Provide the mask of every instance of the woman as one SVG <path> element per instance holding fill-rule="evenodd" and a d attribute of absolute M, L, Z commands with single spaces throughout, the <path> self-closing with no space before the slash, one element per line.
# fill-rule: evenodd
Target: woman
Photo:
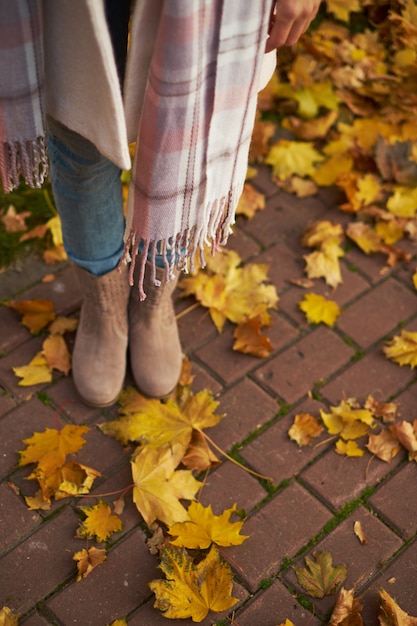
<path fill-rule="evenodd" d="M 277 46 L 294 44 L 316 14 L 319 0 L 136 0 L 132 9 L 128 0 L 16 0 L 0 0 L 0 39 L 3 43 L 0 61 L 0 170 L 5 191 L 15 187 L 22 172 L 29 184 L 40 185 L 46 173 L 46 151 L 50 162 L 50 176 L 68 255 L 75 263 L 84 299 L 73 354 L 73 378 L 81 398 L 93 407 L 114 404 L 123 386 L 128 345 L 132 372 L 140 392 L 152 397 L 166 397 L 175 387 L 181 370 L 181 350 L 171 297 L 178 269 L 187 269 L 208 240 L 214 250 L 227 239 L 245 178 L 249 145 L 256 108 L 256 98 L 268 56 Z M 123 213 L 120 171 L 131 167 L 128 143 L 137 142 L 129 193 L 126 225 Z M 128 280 L 126 263 L 131 260 Z M 44 141 L 47 124 L 47 150 Z"/>

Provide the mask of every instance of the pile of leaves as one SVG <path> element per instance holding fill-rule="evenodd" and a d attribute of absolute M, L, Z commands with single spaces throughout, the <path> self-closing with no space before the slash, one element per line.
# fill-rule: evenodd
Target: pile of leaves
<path fill-rule="evenodd" d="M 398 404 L 391 402 L 387 403 L 379 402 L 369 395 L 362 407 L 354 397 L 341 401 L 338 406 L 330 406 L 328 413 L 320 408 L 320 418 L 307 413 L 300 413 L 295 416 L 294 421 L 288 432 L 289 437 L 301 447 L 309 445 L 326 430 L 332 439 L 336 439 L 335 450 L 338 454 L 353 457 L 362 457 L 365 453 L 365 448 L 375 456 L 381 460 L 388 463 L 403 449 L 407 450 L 409 461 L 417 461 L 417 419 L 412 422 L 397 419 Z M 356 440 L 368 437 L 364 447 L 360 447 Z M 370 429 L 377 430 L 377 434 L 370 433 Z"/>
<path fill-rule="evenodd" d="M 239 533 L 244 522 L 238 517 L 236 504 L 219 515 L 213 513 L 210 505 L 204 507 L 195 499 L 203 484 L 195 476 L 220 462 L 211 448 L 221 451 L 204 430 L 219 423 L 223 416 L 216 413 L 218 404 L 208 389 L 192 394 L 191 387 L 192 377 L 189 363 L 185 361 L 182 376 L 175 395 L 166 401 L 147 399 L 133 389 L 124 390 L 120 398 L 120 418 L 101 425 L 101 430 L 126 445 L 133 444 L 135 448 L 131 459 L 132 485 L 127 486 L 111 506 L 101 495 L 95 496 L 97 504 L 79 507 L 82 518 L 75 536 L 99 543 L 77 551 L 73 558 L 77 563 L 77 580 L 82 580 L 106 559 L 106 542 L 122 528 L 121 516 L 127 492 L 133 491 L 133 500 L 149 530 L 149 550 L 160 557 L 160 567 L 166 578 L 149 582 L 156 597 L 155 605 L 168 618 L 190 618 L 196 622 L 202 621 L 210 610 L 222 612 L 232 607 L 238 600 L 232 596 L 233 574 L 229 564 L 222 557 L 220 552 L 224 547 L 241 544 L 248 537 Z M 36 481 L 38 489 L 35 496 L 24 496 L 30 510 L 49 510 L 53 499 L 87 496 L 100 473 L 70 458 L 83 447 L 89 427 L 68 424 L 60 428 L 49 428 L 24 440 L 26 448 L 20 452 L 19 466 L 33 466 L 28 479 Z M 10 484 L 17 492 L 17 486 Z"/>

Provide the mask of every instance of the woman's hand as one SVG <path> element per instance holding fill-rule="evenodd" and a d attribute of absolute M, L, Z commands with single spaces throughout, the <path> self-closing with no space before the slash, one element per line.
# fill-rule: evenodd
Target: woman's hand
<path fill-rule="evenodd" d="M 283 45 L 294 45 L 306 30 L 317 13 L 322 0 L 276 0 L 275 9 L 271 16 L 271 21 L 269 31 L 269 36 L 266 45 L 266 52 L 270 52 L 274 49 Z"/>

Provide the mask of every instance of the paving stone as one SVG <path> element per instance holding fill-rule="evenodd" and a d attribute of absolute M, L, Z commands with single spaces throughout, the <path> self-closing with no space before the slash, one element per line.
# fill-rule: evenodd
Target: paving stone
<path fill-rule="evenodd" d="M 379 401 L 386 401 L 403 390 L 415 376 L 411 369 L 399 366 L 385 357 L 380 347 L 376 347 L 333 380 L 320 389 L 321 394 L 332 404 L 337 405 L 343 397 L 355 397 L 359 402 L 363 402 L 370 393 Z"/>
<path fill-rule="evenodd" d="M 417 595 L 416 590 L 417 570 L 416 566 L 417 560 L 417 539 L 407 546 L 408 547 L 401 551 L 394 560 L 390 563 L 383 573 L 376 578 L 365 594 L 363 602 L 364 608 L 363 612 L 364 624 L 367 626 L 380 626 L 380 622 L 377 618 L 379 603 L 379 591 L 382 587 L 390 596 L 394 598 L 402 610 L 417 619 Z"/>
<path fill-rule="evenodd" d="M 196 301 L 193 297 L 188 297 L 183 299 L 176 310 L 178 316 L 178 326 L 182 349 L 184 353 L 188 354 L 208 341 L 216 338 L 218 334 L 209 314 L 209 310 L 205 307 L 199 306 L 195 309 Z"/>
<path fill-rule="evenodd" d="M 55 416 L 55 411 L 51 408 L 46 406 L 35 397 L 7 414 L 1 421 L 2 441 L 2 448 L 4 451 L 0 456 L 0 477 L 4 477 L 14 469 L 16 468 L 19 458 L 18 451 L 23 450 L 26 446 L 21 442 L 25 439 L 32 436 L 35 432 L 43 432 L 47 427 L 52 428 L 56 427 Z"/>
<path fill-rule="evenodd" d="M 78 519 L 72 509 L 68 507 L 50 521 L 45 522 L 35 533 L 2 558 L 0 573 L 0 588 L 9 608 L 18 613 L 23 614 L 34 608 L 36 604 L 53 591 L 67 579 L 75 573 L 75 565 L 72 559 L 72 554 L 84 547 L 79 540 L 74 539 L 75 531 L 78 525 Z"/>
<path fill-rule="evenodd" d="M 192 369 L 192 373 L 194 377 L 192 384 L 192 390 L 194 394 L 201 390 L 206 389 L 210 390 L 213 396 L 217 397 L 218 394 L 223 390 L 223 386 L 212 376 L 202 367 L 197 363 L 191 359 Z"/>
<path fill-rule="evenodd" d="M 258 254 L 260 250 L 259 244 L 255 242 L 253 238 L 248 235 L 240 226 L 247 225 L 251 222 L 243 216 L 238 216 L 237 223 L 233 228 L 233 233 L 229 238 L 227 248 L 235 250 L 243 261 L 247 261 L 252 257 Z"/>
<path fill-rule="evenodd" d="M 74 266 L 68 266 L 62 271 L 54 272 L 55 278 L 52 282 L 43 283 L 39 282 L 19 295 L 16 300 L 30 300 L 39 298 L 49 300 L 54 303 L 55 312 L 60 315 L 67 315 L 80 307 L 82 301 L 82 297 L 78 281 L 75 272 Z"/>
<path fill-rule="evenodd" d="M 122 464 L 128 459 L 132 449 L 125 448 L 113 438 L 108 436 L 101 432 L 98 427 L 92 426 L 90 430 L 83 436 L 86 442 L 82 448 L 75 454 L 70 457 L 78 462 L 89 466 L 99 471 L 104 475 L 111 473 L 112 468 Z M 105 420 L 100 420 L 102 424 Z"/>
<path fill-rule="evenodd" d="M 306 316 L 299 308 L 299 303 L 303 300 L 306 293 L 313 292 L 337 303 L 341 307 L 364 292 L 369 288 L 369 284 L 356 273 L 349 271 L 344 264 L 341 268 L 343 283 L 334 290 L 329 287 L 324 281 L 314 281 L 314 286 L 310 289 L 304 289 L 294 286 L 286 290 L 280 299 L 279 306 L 280 310 L 290 317 L 298 326 L 308 327 L 308 322 Z M 344 316 L 343 310 L 341 315 Z"/>
<path fill-rule="evenodd" d="M 337 510 L 348 502 L 360 496 L 367 485 L 377 485 L 400 462 L 402 457 L 398 455 L 388 464 L 376 458 L 367 452 L 361 457 L 350 457 L 338 455 L 333 448 L 324 453 L 317 461 L 300 474 L 302 481 L 332 507 Z M 361 442 L 362 449 L 365 442 Z"/>
<path fill-rule="evenodd" d="M 69 263 L 65 262 L 56 264 L 51 272 L 51 266 L 46 264 L 41 258 L 36 255 L 31 254 L 24 258 L 19 259 L 10 266 L 7 271 L 3 272 L 0 278 L 0 300 L 6 298 L 10 298 L 37 283 L 46 275 L 59 272 L 68 267 Z"/>
<path fill-rule="evenodd" d="M 397 529 L 404 539 L 411 539 L 417 532 L 417 513 L 416 509 L 417 495 L 417 464 L 410 462 L 402 466 L 397 473 L 381 486 L 369 500 L 372 507 L 392 526 Z M 404 493 L 408 495 L 404 499 Z"/>
<path fill-rule="evenodd" d="M 4 415 L 9 411 L 16 407 L 16 402 L 9 392 L 4 389 L 0 386 L 0 419 Z"/>
<path fill-rule="evenodd" d="M 301 279 L 304 275 L 303 269 L 304 263 L 299 255 L 295 254 L 285 243 L 278 242 L 278 243 L 270 247 L 256 258 L 256 264 L 265 264 L 269 266 L 268 275 L 269 281 L 274 284 L 279 294 L 284 287 L 288 285 L 290 279 Z"/>
<path fill-rule="evenodd" d="M 282 583 L 275 581 L 267 590 L 259 593 L 242 610 L 238 611 L 235 617 L 236 623 L 240 626 L 276 626 L 279 624 L 284 624 L 288 619 L 298 626 L 317 626 L 321 623 L 317 618 L 299 604 L 295 598 L 290 593 Z"/>
<path fill-rule="evenodd" d="M 286 488 L 247 520 L 244 526 L 244 532 L 251 537 L 239 546 L 224 549 L 224 555 L 230 559 L 238 576 L 251 591 L 255 591 L 263 579 L 270 577 L 277 572 L 284 557 L 295 555 L 309 540 L 313 536 L 318 533 L 331 517 L 329 511 L 298 484 L 293 482 L 290 486 Z"/>
<path fill-rule="evenodd" d="M 257 366 L 260 362 L 258 358 L 232 350 L 233 342 L 233 329 L 231 324 L 226 324 L 222 333 L 203 347 L 199 349 L 195 352 L 195 356 L 204 364 L 208 366 L 214 374 L 218 376 L 223 384 L 231 384 L 241 378 Z M 275 350 L 278 350 L 296 338 L 297 332 L 291 325 L 278 315 L 272 315 L 272 323 L 265 333 L 270 339 Z"/>
<path fill-rule="evenodd" d="M 334 566 L 347 565 L 347 577 L 343 584 L 346 589 L 355 588 L 359 594 L 373 574 L 381 569 L 384 562 L 391 558 L 394 553 L 402 546 L 403 542 L 383 524 L 363 507 L 359 507 L 331 533 L 294 563 L 295 567 L 305 567 L 305 556 L 313 557 L 313 552 L 331 552 Z M 327 596 L 322 599 L 312 599 L 313 604 L 319 615 L 325 616 L 333 609 L 336 599 L 335 595 Z M 360 522 L 367 539 L 367 544 L 361 544 L 353 531 L 353 526 L 356 521 Z M 297 588 L 301 593 L 305 591 L 298 582 L 294 571 L 290 570 L 283 578 Z"/>
<path fill-rule="evenodd" d="M 199 493 L 199 500 L 205 507 L 210 504 L 215 515 L 219 515 L 226 509 L 231 508 L 235 503 L 238 510 L 243 510 L 248 513 L 265 498 L 267 494 L 258 481 L 245 470 L 228 461 L 224 461 L 217 469 L 211 471 L 205 480 L 202 488 Z"/>
<path fill-rule="evenodd" d="M 145 543 L 145 536 L 140 530 L 136 530 L 107 555 L 106 561 L 98 567 L 86 578 L 80 582 L 73 582 L 57 595 L 48 601 L 47 605 L 63 624 L 79 623 L 85 626 L 96 626 L 100 624 L 109 624 L 114 620 L 122 618 L 139 606 L 150 594 L 147 582 L 160 577 L 160 572 L 157 568 L 158 559 L 150 555 Z"/>
<path fill-rule="evenodd" d="M 314 440 L 310 446 L 299 447 L 296 442 L 290 440 L 288 432 L 294 421 L 295 415 L 299 413 L 308 413 L 318 417 L 320 408 L 325 408 L 323 404 L 309 399 L 287 415 L 282 417 L 247 445 L 240 450 L 240 454 L 247 462 L 253 468 L 258 472 L 271 477 L 275 485 L 279 485 L 282 481 L 298 474 L 301 469 L 306 466 L 317 456 L 324 453 L 320 443 L 328 437 L 327 431 L 323 431 L 322 435 Z"/>
<path fill-rule="evenodd" d="M 254 430 L 272 419 L 279 411 L 279 404 L 255 383 L 246 377 L 234 386 L 230 388 L 218 398 L 220 403 L 217 412 L 226 416 L 207 433 L 216 441 L 221 441 L 225 450 L 229 450 L 233 445 L 242 441 Z"/>
<path fill-rule="evenodd" d="M 19 400 L 23 400 L 29 397 L 35 393 L 48 387 L 49 383 L 46 383 L 28 386 L 19 386 L 18 383 L 20 380 L 14 373 L 12 369 L 14 367 L 28 365 L 33 358 L 42 348 L 43 339 L 37 337 L 26 342 L 18 348 L 8 353 L 6 357 L 0 358 L 0 378 L 2 386 L 8 391 L 12 393 L 14 397 Z"/>
<path fill-rule="evenodd" d="M 21 317 L 18 313 L 11 309 L 9 309 L 3 306 L 0 306 L 0 355 L 5 355 L 10 350 L 30 339 L 31 335 L 29 331 L 20 321 Z"/>
<path fill-rule="evenodd" d="M 337 327 L 353 339 L 359 346 L 366 348 L 387 334 L 399 324 L 415 313 L 417 308 L 417 297 L 399 283 L 393 279 L 388 279 L 377 286 L 343 311 L 337 322 Z"/>
<path fill-rule="evenodd" d="M 84 424 L 89 423 L 92 419 L 98 415 L 98 410 L 83 403 L 79 397 L 74 385 L 73 380 L 71 375 L 59 379 L 55 384 L 49 386 L 45 393 L 51 400 L 54 407 L 60 415 L 65 415 L 68 420 L 75 424 Z"/>
<path fill-rule="evenodd" d="M 19 625 L 21 624 L 25 626 L 47 626 L 52 623 L 46 620 L 48 619 L 45 618 L 37 612 L 35 612 L 31 614 L 25 619 L 22 620 L 24 621 L 19 620 Z"/>
<path fill-rule="evenodd" d="M 271 171 L 269 167 L 257 164 L 253 167 L 255 167 L 257 173 L 255 177 L 251 179 L 251 183 L 262 193 L 268 197 L 276 195 L 281 193 L 281 192 L 277 185 L 271 178 Z"/>
<path fill-rule="evenodd" d="M 337 335 L 327 328 L 319 327 L 257 370 L 255 375 L 256 379 L 276 393 L 287 402 L 291 403 L 299 399 L 309 391 L 318 380 L 325 379 L 334 374 L 349 361 L 352 355 L 352 349 L 345 344 Z"/>
<path fill-rule="evenodd" d="M 2 530 L 0 534 L 0 553 L 10 548 L 39 525 L 41 521 L 39 514 L 35 511 L 29 511 L 27 507 L 22 500 L 5 482 L 0 485 L 0 527 Z"/>
<path fill-rule="evenodd" d="M 360 271 L 371 283 L 375 285 L 386 277 L 394 272 L 394 270 L 386 265 L 386 255 L 379 253 L 368 255 L 364 254 L 359 248 L 354 247 L 348 251 L 345 258 L 347 263 Z"/>

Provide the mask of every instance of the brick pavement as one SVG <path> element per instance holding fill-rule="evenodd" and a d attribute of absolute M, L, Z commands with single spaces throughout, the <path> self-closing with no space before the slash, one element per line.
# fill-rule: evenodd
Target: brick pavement
<path fill-rule="evenodd" d="M 332 294 L 323 281 L 315 281 L 314 291 L 334 298 L 344 309 L 335 328 L 309 326 L 297 305 L 304 292 L 290 281 L 303 275 L 301 235 L 306 225 L 317 219 L 346 220 L 337 208 L 338 192 L 323 190 L 314 198 L 299 200 L 276 189 L 266 169 L 261 168 L 254 182 L 267 196 L 267 207 L 251 221 L 239 218 L 230 245 L 246 260 L 271 263 L 270 276 L 280 293 L 280 307 L 269 333 L 275 349 L 266 361 L 232 352 L 232 328 L 226 324 L 224 333 L 218 336 L 205 310 L 198 308 L 186 313 L 179 321 L 183 347 L 192 362 L 195 375 L 194 391 L 208 386 L 220 399 L 220 410 L 228 416 L 209 433 L 223 449 L 234 450 L 249 467 L 272 478 L 272 487 L 226 461 L 210 473 L 200 499 L 218 514 L 235 502 L 248 516 L 243 531 L 251 537 L 243 545 L 223 550 L 235 570 L 235 595 L 240 601 L 233 615 L 210 614 L 203 624 L 234 624 L 238 626 L 276 626 L 289 618 L 297 626 L 326 624 L 336 596 L 313 600 L 300 586 L 292 569 L 315 551 L 329 550 L 335 564 L 348 564 L 347 586 L 363 596 L 365 626 L 376 626 L 378 588 L 385 587 L 407 613 L 417 616 L 417 466 L 400 453 L 390 465 L 366 455 L 360 459 L 339 457 L 323 434 L 319 446 L 300 449 L 286 435 L 296 413 L 304 411 L 317 412 L 349 395 L 363 401 L 370 392 L 379 400 L 397 399 L 403 418 L 412 421 L 416 416 L 416 377 L 412 370 L 395 365 L 384 357 L 380 346 L 401 327 L 417 331 L 417 296 L 412 286 L 410 269 L 398 267 L 382 274 L 383 259 L 351 250 L 342 261 L 343 284 Z M 147 582 L 159 576 L 157 559 L 147 550 L 145 528 L 133 503 L 127 499 L 122 531 L 111 538 L 107 561 L 82 582 L 76 583 L 72 555 L 80 546 L 80 540 L 74 538 L 80 502 L 65 500 L 54 503 L 51 511 L 29 511 L 20 495 L 10 488 L 9 481 L 28 494 L 27 470 L 17 468 L 17 451 L 23 447 L 21 440 L 56 423 L 56 409 L 62 405 L 61 417 L 65 422 L 92 426 L 116 415 L 116 408 L 94 410 L 79 402 L 70 377 L 56 377 L 51 384 L 19 388 L 11 366 L 26 364 L 40 347 L 41 338 L 30 336 L 15 313 L 0 306 L 0 603 L 19 613 L 24 626 L 68 625 L 104 626 L 126 615 L 129 626 L 157 626 L 170 623 L 155 610 Z M 0 297 L 16 295 L 21 299 L 42 297 L 53 300 L 59 313 L 78 314 L 80 296 L 71 266 L 60 266 L 52 283 L 41 283 L 41 277 L 52 270 L 37 261 L 0 275 Z M 77 459 L 103 472 L 93 492 L 106 494 L 129 485 L 129 452 L 93 427 Z M 368 543 L 362 545 L 353 532 L 354 521 L 361 521 Z M 192 299 L 177 301 L 177 312 L 186 310 Z M 190 624 L 189 619 L 172 623 Z"/>

